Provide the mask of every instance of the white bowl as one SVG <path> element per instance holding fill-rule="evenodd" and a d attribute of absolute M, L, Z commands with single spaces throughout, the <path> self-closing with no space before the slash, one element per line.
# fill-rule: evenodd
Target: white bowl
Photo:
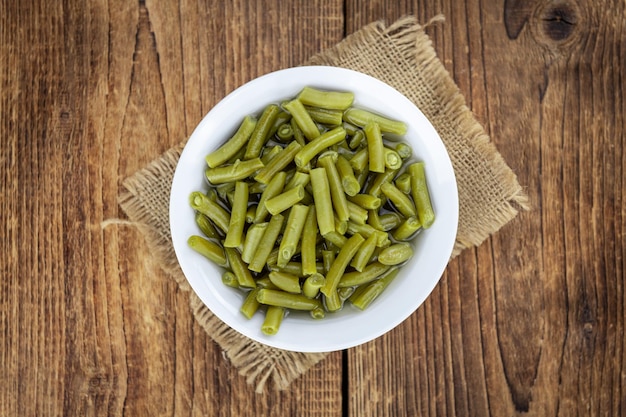
<path fill-rule="evenodd" d="M 293 68 L 274 72 L 255 79 L 236 89 L 215 106 L 199 124 L 186 144 L 177 166 L 173 180 L 170 204 L 170 221 L 172 240 L 179 263 L 190 285 L 205 305 L 219 318 L 235 330 L 254 340 L 273 347 L 300 352 L 325 352 L 350 348 L 372 340 L 396 327 L 419 307 L 437 284 L 449 260 L 455 240 L 458 221 L 458 200 L 457 187 L 451 162 L 442 141 L 433 127 L 417 107 L 398 91 L 377 79 L 355 71 L 333 67 L 312 66 Z M 277 335 L 267 336 L 260 331 L 264 315 L 258 313 L 249 321 L 238 311 L 245 296 L 240 291 L 226 286 L 221 282 L 222 270 L 189 248 L 186 242 L 189 236 L 200 233 L 194 221 L 194 214 L 188 199 L 191 192 L 206 190 L 204 156 L 214 150 L 236 130 L 245 115 L 258 114 L 268 103 L 278 103 L 285 99 L 294 97 L 305 85 L 329 90 L 352 91 L 355 95 L 354 106 L 368 109 L 405 122 L 409 127 L 404 139 L 413 149 L 414 157 L 425 162 L 427 179 L 436 216 L 436 220 L 430 228 L 422 231 L 414 241 L 415 254 L 387 289 L 363 312 L 347 303 L 341 312 L 327 314 L 325 319 L 315 321 L 306 314 L 289 314 L 283 321 Z"/>

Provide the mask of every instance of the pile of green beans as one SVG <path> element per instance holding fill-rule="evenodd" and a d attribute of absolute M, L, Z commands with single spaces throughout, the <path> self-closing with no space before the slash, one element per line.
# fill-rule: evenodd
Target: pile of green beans
<path fill-rule="evenodd" d="M 192 192 L 190 201 L 200 233 L 189 238 L 189 246 L 224 269 L 222 280 L 225 285 L 245 291 L 245 299 L 239 311 L 249 319 L 260 310 L 266 312 L 261 331 L 268 335 L 276 334 L 286 313 L 291 310 L 304 310 L 317 320 L 341 309 L 346 301 L 362 310 L 368 307 L 393 280 L 402 265 L 414 255 L 410 242 L 422 229 L 430 227 L 435 218 L 426 181 L 424 162 L 415 160 L 411 147 L 401 140 L 407 129 L 404 123 L 353 106 L 354 96 L 351 92 L 326 91 L 305 87 L 296 97 L 278 104 L 268 104 L 259 116 L 246 115 L 236 132 L 218 149 L 206 156 L 205 176 L 209 186 L 207 190 Z"/>

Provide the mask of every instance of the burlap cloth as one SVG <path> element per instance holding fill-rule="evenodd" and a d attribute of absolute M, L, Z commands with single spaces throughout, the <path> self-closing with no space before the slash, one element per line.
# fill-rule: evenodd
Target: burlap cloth
<path fill-rule="evenodd" d="M 405 17 L 388 26 L 381 22 L 372 23 L 346 38 L 334 47 L 313 57 L 305 64 L 338 66 L 359 71 L 380 79 L 397 89 L 417 105 L 438 131 L 450 155 L 458 183 L 459 199 L 459 225 L 453 257 L 465 248 L 478 245 L 516 216 L 519 210 L 527 209 L 527 198 L 517 180 L 465 103 L 464 98 L 436 55 L 429 38 L 413 17 Z M 120 198 L 120 205 L 132 222 L 139 224 L 162 267 L 173 277 L 183 290 L 191 289 L 178 266 L 171 240 L 168 217 L 169 195 L 173 175 L 183 144 L 169 150 L 147 166 L 123 182 L 124 190 Z M 254 342 L 226 326 L 207 309 L 193 291 L 189 291 L 191 309 L 199 323 L 223 350 L 235 368 L 260 392 L 267 386 L 280 390 L 286 388 L 292 381 L 326 356 L 321 353 L 308 354 L 283 351 Z"/>

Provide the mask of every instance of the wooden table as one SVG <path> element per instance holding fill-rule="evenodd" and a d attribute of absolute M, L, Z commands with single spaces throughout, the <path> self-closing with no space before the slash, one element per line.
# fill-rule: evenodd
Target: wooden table
<path fill-rule="evenodd" d="M 514 416 L 626 415 L 625 257 L 626 17 L 624 1 L 569 0 L 309 1 L 40 1 L 3 2 L 0 8 L 0 241 L 2 246 L 0 298 L 0 416 L 120 415 L 299 416 Z M 439 13 L 447 21 L 427 28 L 437 53 L 528 194 L 532 206 L 479 247 L 465 251 L 449 265 L 441 281 L 424 305 L 396 330 L 365 346 L 331 354 L 284 392 L 256 395 L 191 316 L 187 295 L 158 266 L 138 228 L 111 219 L 125 218 L 117 203 L 122 180 L 189 136 L 203 115 L 224 95 L 255 76 L 298 64 L 376 19 L 391 21 L 410 13 L 425 22 Z"/>

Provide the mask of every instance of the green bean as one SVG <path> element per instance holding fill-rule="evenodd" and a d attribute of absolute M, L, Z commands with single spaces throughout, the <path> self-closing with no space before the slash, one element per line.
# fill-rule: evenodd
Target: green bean
<path fill-rule="evenodd" d="M 284 219 L 284 216 L 279 214 L 272 217 L 261 240 L 249 265 L 249 269 L 255 272 L 261 272 L 266 263 L 270 253 L 274 247 L 279 234 L 281 230 Z"/>
<path fill-rule="evenodd" d="M 373 179 L 369 184 L 367 188 L 367 193 L 374 196 L 380 197 L 381 193 L 381 188 L 382 184 L 387 183 L 392 181 L 396 174 L 397 174 L 398 170 L 387 170 L 383 173 L 379 173 L 375 175 Z"/>
<path fill-rule="evenodd" d="M 425 164 L 422 162 L 418 162 L 408 166 L 408 171 L 411 178 L 411 193 L 415 204 L 417 208 L 417 214 L 423 228 L 429 228 L 434 221 L 435 217 L 425 176 Z"/>
<path fill-rule="evenodd" d="M 287 147 L 286 147 L 267 164 L 259 171 L 255 177 L 256 181 L 267 184 L 273 177 L 277 173 L 281 171 L 291 163 L 295 155 L 303 147 L 293 140 Z"/>
<path fill-rule="evenodd" d="M 291 208 L 281 242 L 279 248 L 279 254 L 277 264 L 280 267 L 284 267 L 294 254 L 297 244 L 301 237 L 304 225 L 308 215 L 309 207 L 301 204 L 296 204 Z"/>
<path fill-rule="evenodd" d="M 348 232 L 352 234 L 359 234 L 368 238 L 372 234 L 376 234 L 377 242 L 376 246 L 381 247 L 386 246 L 390 243 L 388 233 L 379 230 L 367 224 L 359 224 L 352 222 L 348 222 Z"/>
<path fill-rule="evenodd" d="M 317 271 L 315 266 L 316 264 L 316 259 L 315 250 L 318 226 L 317 227 L 316 208 L 314 205 L 310 206 L 302 233 L 301 244 L 301 249 L 302 271 L 304 275 L 309 275 L 313 274 Z"/>
<path fill-rule="evenodd" d="M 369 151 L 367 147 L 362 148 L 362 149 L 355 153 L 353 157 L 348 161 L 355 172 L 361 172 L 365 170 L 367 166 L 369 159 Z"/>
<path fill-rule="evenodd" d="M 337 289 L 333 289 L 327 296 L 326 293 L 324 298 L 326 309 L 331 312 L 337 311 L 341 309 L 343 305 L 343 300 L 339 296 Z"/>
<path fill-rule="evenodd" d="M 325 284 L 325 279 L 323 275 L 316 272 L 305 279 L 302 288 L 302 292 L 306 297 L 311 298 L 315 298 L 319 293 L 320 288 Z"/>
<path fill-rule="evenodd" d="M 346 233 L 347 231 L 347 221 L 343 221 L 339 220 L 337 216 L 334 217 L 335 223 L 335 231 L 340 234 L 342 235 Z"/>
<path fill-rule="evenodd" d="M 223 271 L 222 278 L 222 283 L 227 286 L 234 288 L 239 288 L 239 283 L 235 275 L 232 271 Z"/>
<path fill-rule="evenodd" d="M 386 197 L 391 201 L 401 214 L 407 217 L 415 216 L 416 214 L 415 206 L 409 197 L 400 191 L 396 186 L 391 183 L 383 183 L 381 186 L 381 190 Z"/>
<path fill-rule="evenodd" d="M 265 207 L 271 215 L 275 215 L 280 213 L 292 207 L 303 199 L 305 194 L 304 188 L 301 186 L 297 186 L 278 195 L 270 199 L 265 201 Z"/>
<path fill-rule="evenodd" d="M 325 274 L 327 274 L 335 259 L 335 252 L 330 250 L 322 250 L 322 257 L 324 270 Z"/>
<path fill-rule="evenodd" d="M 410 194 L 411 190 L 411 182 L 410 175 L 406 172 L 397 177 L 394 182 L 397 188 L 401 190 L 404 194 Z"/>
<path fill-rule="evenodd" d="M 246 297 L 240 308 L 240 311 L 246 318 L 251 319 L 254 314 L 258 311 L 260 304 L 257 300 L 257 295 L 261 288 L 262 287 L 256 287 L 248 292 Z"/>
<path fill-rule="evenodd" d="M 249 139 L 244 158 L 249 160 L 250 159 L 258 158 L 269 137 L 269 134 L 281 110 L 276 104 L 271 104 L 266 106 L 259 119 Z"/>
<path fill-rule="evenodd" d="M 348 160 L 342 155 L 338 155 L 336 163 L 337 169 L 339 174 L 344 192 L 349 196 L 355 196 L 360 190 L 360 185 Z"/>
<path fill-rule="evenodd" d="M 412 148 L 408 145 L 405 143 L 400 142 L 396 145 L 395 149 L 402 159 L 405 160 L 411 157 L 412 153 Z"/>
<path fill-rule="evenodd" d="M 346 268 L 349 264 L 361 245 L 365 239 L 360 234 L 356 233 L 350 237 L 341 249 L 330 268 L 326 276 L 326 283 L 321 289 L 321 291 L 325 296 L 330 297 L 336 291 L 337 285 Z"/>
<path fill-rule="evenodd" d="M 400 269 L 394 267 L 389 270 L 382 276 L 378 279 L 361 288 L 357 289 L 350 298 L 351 303 L 356 307 L 363 310 L 369 306 L 389 285 L 397 275 Z"/>
<path fill-rule="evenodd" d="M 205 171 L 205 176 L 210 183 L 215 185 L 244 179 L 250 176 L 260 169 L 264 167 L 264 165 L 260 158 L 256 158 L 242 161 L 237 159 L 233 165 L 222 166 L 214 168 L 207 168 Z"/>
<path fill-rule="evenodd" d="M 247 224 L 253 223 L 256 213 L 257 203 L 251 203 L 248 207 L 246 211 L 246 215 L 245 219 Z"/>
<path fill-rule="evenodd" d="M 304 172 L 295 172 L 291 179 L 290 179 L 285 187 L 285 191 L 295 187 L 299 185 L 305 187 L 309 184 L 310 178 L 309 174 L 308 174 Z"/>
<path fill-rule="evenodd" d="M 337 110 L 345 110 L 352 105 L 354 98 L 354 94 L 351 92 L 325 91 L 306 86 L 300 92 L 297 97 L 298 100 L 307 105 Z"/>
<path fill-rule="evenodd" d="M 220 239 L 221 237 L 213 224 L 207 216 L 199 212 L 195 212 L 195 221 L 199 228 L 206 237 L 216 239 Z"/>
<path fill-rule="evenodd" d="M 363 270 L 369 262 L 374 251 L 376 247 L 377 241 L 377 236 L 374 234 L 372 234 L 368 237 L 367 237 L 353 258 L 350 264 L 353 268 L 360 272 L 364 271 Z"/>
<path fill-rule="evenodd" d="M 310 141 L 320 136 L 320 131 L 300 100 L 295 99 L 283 105 L 284 108 L 291 113 L 292 117 L 306 138 Z"/>
<path fill-rule="evenodd" d="M 378 262 L 387 265 L 397 265 L 402 263 L 410 259 L 413 255 L 413 250 L 410 244 L 406 243 L 396 243 L 386 248 L 381 251 L 378 257 Z"/>
<path fill-rule="evenodd" d="M 236 182 L 235 194 L 231 212 L 229 227 L 224 242 L 225 247 L 233 248 L 241 245 L 242 241 L 244 227 L 246 223 L 246 215 L 249 195 L 248 190 L 248 183 L 241 181 Z"/>
<path fill-rule="evenodd" d="M 349 142 L 349 148 L 352 149 L 357 149 L 363 142 L 364 144 L 365 136 L 363 130 L 357 130 L 352 136 Z"/>
<path fill-rule="evenodd" d="M 352 136 L 357 132 L 362 130 L 358 127 L 351 124 L 347 122 L 343 121 L 342 124 L 347 133 L 348 136 Z"/>
<path fill-rule="evenodd" d="M 266 311 L 264 321 L 261 327 L 261 330 L 264 334 L 269 336 L 274 335 L 278 332 L 285 314 L 285 308 L 276 306 L 269 306 Z"/>
<path fill-rule="evenodd" d="M 355 223 L 360 224 L 366 224 L 368 217 L 368 211 L 362 207 L 357 204 L 352 202 L 349 199 L 347 203 L 349 211 L 349 220 Z"/>
<path fill-rule="evenodd" d="M 241 258 L 241 256 L 238 250 L 234 248 L 229 248 L 227 247 L 224 249 L 231 269 L 237 278 L 240 286 L 248 288 L 254 288 L 256 285 L 255 281 L 250 272 L 247 265 Z"/>
<path fill-rule="evenodd" d="M 335 144 L 340 142 L 345 139 L 346 133 L 342 126 L 339 126 L 320 135 L 305 145 L 294 157 L 295 162 L 298 167 L 303 167 L 308 163 L 316 156 L 324 150 Z"/>
<path fill-rule="evenodd" d="M 370 177 L 368 167 L 367 169 L 367 165 L 364 170 L 359 172 L 355 172 L 355 178 L 356 176 L 358 183 L 359 181 L 360 190 L 364 190 L 364 185 L 365 187 L 366 182 L 369 178 Z"/>
<path fill-rule="evenodd" d="M 204 194 L 200 192 L 192 192 L 190 196 L 190 204 L 193 209 L 205 215 L 219 228 L 226 233 L 228 230 L 228 226 L 230 222 L 230 214 L 223 208 Z"/>
<path fill-rule="evenodd" d="M 323 236 L 328 233 L 335 230 L 334 220 L 330 189 L 329 183 L 325 168 L 316 168 L 311 170 L 309 174 L 312 187 L 313 187 L 313 197 L 315 202 L 317 221 L 320 233 Z"/>
<path fill-rule="evenodd" d="M 290 122 L 287 122 L 282 124 L 277 128 L 276 135 L 281 142 L 287 142 L 291 140 L 292 139 L 294 134 L 293 129 Z"/>
<path fill-rule="evenodd" d="M 347 199 L 356 204 L 366 210 L 378 210 L 381 206 L 381 199 L 375 196 L 367 194 L 358 194 Z"/>
<path fill-rule="evenodd" d="M 189 237 L 187 242 L 190 248 L 194 250 L 207 258 L 212 261 L 221 266 L 224 266 L 228 263 L 224 254 L 224 249 L 218 244 L 214 242 L 197 235 L 194 235 Z"/>
<path fill-rule="evenodd" d="M 325 317 L 326 313 L 325 309 L 322 307 L 317 307 L 312 310 L 310 310 L 310 314 L 312 318 L 317 320 L 322 319 Z"/>
<path fill-rule="evenodd" d="M 370 172 L 374 172 L 381 173 L 385 172 L 385 155 L 383 141 L 379 125 L 374 122 L 372 123 L 368 123 L 364 128 L 364 132 L 367 140 L 369 168 Z"/>
<path fill-rule="evenodd" d="M 367 265 L 361 272 L 355 271 L 345 273 L 339 282 L 338 287 L 352 287 L 361 285 L 369 282 L 377 278 L 390 269 L 392 266 L 380 264 L 382 263 L 375 261 Z"/>
<path fill-rule="evenodd" d="M 406 220 L 404 217 L 397 213 L 394 212 L 385 213 L 379 216 L 380 222 L 382 226 L 382 230 L 387 232 L 392 230 L 396 228 Z"/>
<path fill-rule="evenodd" d="M 384 161 L 386 169 L 398 169 L 402 167 L 403 161 L 399 154 L 394 150 L 387 147 L 384 147 L 383 151 L 384 155 Z"/>
<path fill-rule="evenodd" d="M 406 133 L 407 127 L 405 123 L 387 118 L 363 109 L 355 108 L 351 108 L 344 111 L 344 121 L 360 127 L 364 127 L 369 123 L 377 123 L 380 127 L 381 132 L 385 132 L 403 136 Z"/>
<path fill-rule="evenodd" d="M 368 215 L 367 224 L 371 226 L 375 229 L 383 231 L 387 231 L 384 228 L 380 218 L 380 214 L 379 214 L 378 210 L 368 210 Z"/>
<path fill-rule="evenodd" d="M 324 125 L 328 125 L 332 126 L 341 125 L 342 121 L 343 112 L 340 110 L 334 110 L 311 106 L 305 106 L 305 108 L 311 117 L 315 122 L 320 123 Z"/>
<path fill-rule="evenodd" d="M 322 167 L 326 169 L 331 195 L 331 202 L 340 221 L 347 221 L 349 218 L 349 209 L 348 209 L 346 197 L 340 177 L 337 169 L 335 163 L 338 157 L 336 152 L 331 152 L 333 153 L 326 152 L 319 157 L 317 163 L 318 167 Z"/>
<path fill-rule="evenodd" d="M 298 276 L 284 272 L 276 271 L 271 271 L 269 274 L 269 278 L 272 283 L 281 290 L 291 293 L 298 294 L 302 291 L 299 280 Z"/>
<path fill-rule="evenodd" d="M 268 133 L 268 139 L 270 139 L 275 135 L 277 135 L 278 131 L 278 130 L 281 126 L 285 124 L 289 124 L 292 118 L 290 113 L 287 112 L 283 110 L 281 110 L 278 114 L 272 126 L 272 127 Z"/>
<path fill-rule="evenodd" d="M 404 241 L 409 239 L 421 228 L 421 224 L 416 216 L 411 216 L 413 217 L 409 217 L 395 229 L 392 233 L 393 238 L 398 241 Z"/>
<path fill-rule="evenodd" d="M 256 281 L 257 287 L 255 287 L 259 289 L 261 288 L 274 289 L 278 289 L 270 280 L 268 275 L 264 275 L 263 277 L 257 279 Z M 255 299 L 256 301 L 256 297 L 255 295 Z"/>
<path fill-rule="evenodd" d="M 208 155 L 205 158 L 207 165 L 211 168 L 217 167 L 227 161 L 237 153 L 248 141 L 257 123 L 256 119 L 250 116 L 245 116 L 240 126 L 235 134 L 219 148 Z"/>
<path fill-rule="evenodd" d="M 257 208 L 255 216 L 254 223 L 258 223 L 263 222 L 269 213 L 265 206 L 265 202 L 271 199 L 280 194 L 283 190 L 285 184 L 286 174 L 285 172 L 279 172 L 274 176 L 261 195 Z"/>
<path fill-rule="evenodd" d="M 306 142 L 303 132 L 297 124 L 295 119 L 292 118 L 290 122 L 291 128 L 292 126 L 293 136 L 293 140 L 300 144 L 301 146 L 305 146 Z"/>
<path fill-rule="evenodd" d="M 260 157 L 264 165 L 266 165 L 280 153 L 282 152 L 283 148 L 283 147 L 279 145 L 274 145 L 276 146 L 266 147 L 264 148 Z"/>
<path fill-rule="evenodd" d="M 336 231 L 332 231 L 324 235 L 324 239 L 339 248 L 343 247 L 347 241 L 349 239 L 344 236 Z"/>
<path fill-rule="evenodd" d="M 257 299 L 261 304 L 277 306 L 297 310 L 304 310 L 306 311 L 311 310 L 317 307 L 321 307 L 321 302 L 317 299 L 312 299 L 300 294 L 293 294 L 278 290 L 267 289 L 263 288 L 257 293 Z"/>
<path fill-rule="evenodd" d="M 278 267 L 278 265 L 270 265 L 270 270 L 284 272 L 301 277 L 307 276 L 312 274 L 305 274 L 303 271 L 301 262 L 291 261 L 286 264 L 286 265 L 282 267 Z M 323 265 L 316 262 L 314 267 L 315 273 L 324 273 Z"/>
<path fill-rule="evenodd" d="M 251 262 L 254 255 L 261 241 L 267 227 L 269 223 L 265 222 L 263 223 L 252 224 L 248 229 L 244 241 L 243 250 L 241 256 L 243 261 L 249 264 Z"/>

